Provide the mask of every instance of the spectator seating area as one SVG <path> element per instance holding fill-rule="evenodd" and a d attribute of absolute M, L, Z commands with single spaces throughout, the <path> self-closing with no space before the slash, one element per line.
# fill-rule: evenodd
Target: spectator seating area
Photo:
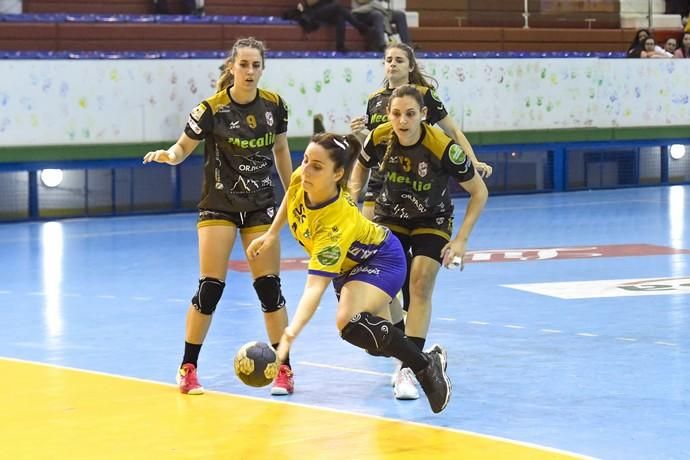
<path fill-rule="evenodd" d="M 419 12 L 420 26 L 454 26 L 458 25 L 476 27 L 522 27 L 524 23 L 524 0 L 407 0 L 407 8 Z M 528 5 L 530 27 L 562 28 L 585 28 L 614 29 L 620 27 L 620 2 L 615 0 L 580 1 L 563 0 L 529 0 Z"/>
<path fill-rule="evenodd" d="M 91 50 L 130 51 L 227 50 L 237 37 L 254 36 L 264 41 L 272 51 L 329 51 L 335 49 L 334 30 L 330 27 L 324 27 L 306 35 L 295 22 L 280 19 L 282 13 L 295 5 L 295 0 L 205 0 L 205 16 L 153 15 L 153 2 L 149 0 L 111 0 L 107 2 L 94 2 L 90 0 L 24 0 L 24 15 L 0 17 L 0 50 L 51 51 L 87 51 Z M 420 26 L 411 29 L 412 41 L 423 51 L 572 51 L 593 52 L 626 51 L 634 31 L 619 29 L 619 0 L 585 1 L 529 0 L 531 29 L 522 29 L 524 0 L 407 0 L 407 9 L 419 12 Z M 365 50 L 364 38 L 355 30 L 347 27 L 347 48 L 358 51 Z M 171 13 L 181 10 L 180 0 L 167 0 Z M 597 20 L 589 22 L 590 30 L 585 23 L 586 18 Z M 339 0 L 347 7 L 351 0 Z"/>

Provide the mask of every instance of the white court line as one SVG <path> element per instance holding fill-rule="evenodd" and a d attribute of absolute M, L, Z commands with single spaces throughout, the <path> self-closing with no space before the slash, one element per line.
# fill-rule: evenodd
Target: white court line
<path fill-rule="evenodd" d="M 315 367 L 331 369 L 340 371 L 357 373 L 371 375 L 390 377 L 391 373 L 385 373 L 360 369 L 357 369 L 330 365 L 317 363 L 302 361 L 297 364 L 310 366 Z"/>
<path fill-rule="evenodd" d="M 187 299 L 177 298 L 169 298 L 165 300 L 168 302 L 183 303 L 188 301 Z"/>
<path fill-rule="evenodd" d="M 148 301 L 153 299 L 153 297 L 135 296 L 133 297 L 131 297 L 131 299 L 139 301 Z"/>
<path fill-rule="evenodd" d="M 63 239 L 73 239 L 88 238 L 110 236 L 130 235 L 147 234 L 167 233 L 172 232 L 196 232 L 194 227 L 186 227 L 162 227 L 158 229 L 135 230 L 102 232 L 65 234 Z M 9 243 L 23 243 L 38 240 L 38 238 L 10 238 L 8 239 L 0 239 L 0 244 Z"/>
<path fill-rule="evenodd" d="M 99 295 L 96 297 L 104 299 L 113 299 L 117 298 L 116 296 L 112 295 Z"/>
<path fill-rule="evenodd" d="M 0 289 L 0 294 L 11 294 L 12 292 L 13 291 L 1 290 Z"/>
<path fill-rule="evenodd" d="M 558 209 L 570 207 L 580 207 L 584 206 L 589 208 L 593 206 L 600 205 L 637 203 L 658 204 L 658 201 L 637 199 L 637 200 L 606 201 L 584 202 L 579 203 L 555 204 L 536 205 L 528 206 L 491 207 L 484 208 L 483 212 L 502 211 L 526 210 L 529 209 L 551 209 L 555 208 Z"/>
<path fill-rule="evenodd" d="M 676 343 L 659 340 L 652 342 L 655 344 L 670 347 L 679 347 Z M 557 329 L 542 328 L 538 330 L 543 333 L 554 334 L 560 334 L 564 331 Z M 578 333 L 574 333 L 574 335 L 582 337 L 601 337 L 600 334 L 585 332 L 580 332 Z M 524 329 L 528 329 L 528 326 L 509 324 L 505 324 L 501 326 L 510 329 L 515 329 L 519 330 Z M 615 340 L 627 342 L 639 342 L 639 339 L 630 337 L 615 337 Z M 489 325 L 492 323 L 480 321 L 467 321 L 468 324 L 481 325 Z M 448 320 L 448 318 L 438 318 L 442 320 Z"/>
<path fill-rule="evenodd" d="M 452 322 L 457 320 L 454 318 L 440 317 L 436 319 L 442 321 L 448 321 Z"/>

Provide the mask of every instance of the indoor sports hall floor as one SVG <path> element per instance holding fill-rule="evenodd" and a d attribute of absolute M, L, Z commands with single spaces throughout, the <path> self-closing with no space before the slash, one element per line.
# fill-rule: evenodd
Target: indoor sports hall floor
<path fill-rule="evenodd" d="M 387 359 L 371 357 L 340 340 L 334 324 L 334 296 L 328 296 L 292 351 L 297 390 L 291 397 L 271 398 L 267 388 L 246 388 L 234 377 L 232 361 L 235 350 L 246 341 L 265 339 L 261 316 L 239 247 L 233 252 L 227 286 L 201 357 L 200 374 L 209 394 L 195 397 L 181 396 L 172 384 L 182 351 L 185 310 L 197 284 L 195 216 L 190 214 L 84 219 L 0 225 L 0 362 L 3 371 L 0 386 L 0 456 L 13 459 L 174 458 L 226 459 L 559 458 L 586 456 L 608 459 L 688 459 L 690 450 L 690 186 L 678 186 L 492 197 L 471 239 L 472 260 L 463 271 L 441 271 L 435 291 L 433 319 L 427 345 L 439 342 L 447 347 L 454 392 L 448 408 L 434 416 L 425 401 L 394 401 L 389 376 L 395 365 Z M 285 234 L 283 283 L 290 308 L 295 306 L 304 284 L 303 251 Z M 465 203 L 459 200 L 455 209 L 459 216 Z"/>

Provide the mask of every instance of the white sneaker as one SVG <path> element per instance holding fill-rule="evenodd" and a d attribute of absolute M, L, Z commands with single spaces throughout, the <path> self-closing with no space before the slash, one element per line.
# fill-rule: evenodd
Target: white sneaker
<path fill-rule="evenodd" d="M 398 378 L 398 375 L 400 371 L 402 366 L 401 362 L 396 360 L 397 362 L 396 367 L 394 371 L 391 376 L 390 384 L 393 388 L 394 387 Z"/>
<path fill-rule="evenodd" d="M 397 377 L 394 388 L 394 395 L 397 400 L 414 400 L 419 398 L 419 393 L 415 384 L 416 380 L 414 374 L 410 368 L 406 367 L 400 370 L 397 374 Z"/>

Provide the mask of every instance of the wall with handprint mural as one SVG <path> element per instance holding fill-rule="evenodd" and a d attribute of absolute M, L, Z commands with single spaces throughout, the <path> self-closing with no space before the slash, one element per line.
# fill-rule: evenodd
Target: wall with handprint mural
<path fill-rule="evenodd" d="M 690 86 L 665 84 L 685 80 L 690 73 L 690 63 L 685 60 L 641 60 L 572 58 L 568 59 L 420 59 L 423 70 L 439 82 L 439 95 L 455 120 L 468 132 L 507 131 L 550 129 L 690 125 Z M 0 78 L 0 137 L 3 146 L 125 143 L 175 140 L 182 130 L 189 111 L 212 93 L 220 62 L 206 59 L 136 60 L 5 60 Z M 382 85 L 383 62 L 372 59 L 273 59 L 267 60 L 261 87 L 279 92 L 288 103 L 290 111 L 289 136 L 309 136 L 312 131 L 314 114 L 322 113 L 326 130 L 347 131 L 351 117 L 363 115 L 368 95 Z"/>

